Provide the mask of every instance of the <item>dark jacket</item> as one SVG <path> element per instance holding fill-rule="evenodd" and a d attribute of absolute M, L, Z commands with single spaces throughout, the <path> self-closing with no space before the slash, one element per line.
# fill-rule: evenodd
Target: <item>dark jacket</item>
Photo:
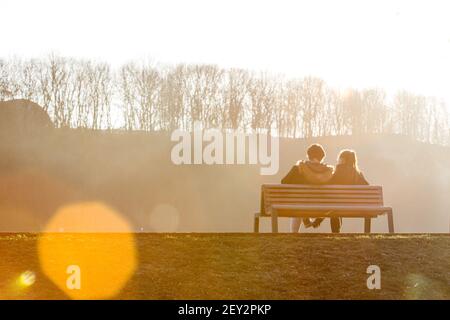
<path fill-rule="evenodd" d="M 333 172 L 333 168 L 325 164 L 308 161 L 301 161 L 297 163 L 297 165 L 293 166 L 289 172 L 281 181 L 282 184 L 327 184 L 332 176 Z"/>
<path fill-rule="evenodd" d="M 361 172 L 357 171 L 354 167 L 348 165 L 342 164 L 337 165 L 334 173 L 331 179 L 327 184 L 342 185 L 367 185 L 369 184 Z"/>

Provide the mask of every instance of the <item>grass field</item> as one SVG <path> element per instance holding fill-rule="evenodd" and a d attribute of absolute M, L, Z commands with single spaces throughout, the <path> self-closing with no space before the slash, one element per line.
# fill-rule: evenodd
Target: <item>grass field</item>
<path fill-rule="evenodd" d="M 124 299 L 450 299 L 450 234 L 420 235 L 369 235 L 277 234 L 143 234 L 134 234 L 134 242 L 137 255 L 137 267 L 131 278 L 115 298 Z M 121 255 L 118 251 L 123 234 L 0 234 L 0 299 L 64 299 L 69 297 L 47 278 L 40 269 L 38 250 L 38 237 L 53 241 L 68 241 L 81 250 L 89 249 L 89 244 L 100 239 L 108 244 L 108 256 Z M 369 275 L 365 272 L 369 265 L 378 265 L 381 270 L 381 290 L 369 290 L 365 284 Z M 28 270 L 35 272 L 36 282 L 32 285 L 23 289 L 13 285 L 22 272 Z M 120 264 L 111 266 L 112 274 L 121 268 Z"/>

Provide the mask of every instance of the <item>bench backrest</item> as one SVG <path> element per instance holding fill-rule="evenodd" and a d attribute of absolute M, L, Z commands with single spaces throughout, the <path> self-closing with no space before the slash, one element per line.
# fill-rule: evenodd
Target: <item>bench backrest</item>
<path fill-rule="evenodd" d="M 277 204 L 325 205 L 336 206 L 342 205 L 349 206 L 353 205 L 358 206 L 383 206 L 383 201 L 382 186 L 352 185 L 301 185 L 279 184 L 263 184 L 261 196 L 261 214 L 269 213 L 272 205 Z"/>

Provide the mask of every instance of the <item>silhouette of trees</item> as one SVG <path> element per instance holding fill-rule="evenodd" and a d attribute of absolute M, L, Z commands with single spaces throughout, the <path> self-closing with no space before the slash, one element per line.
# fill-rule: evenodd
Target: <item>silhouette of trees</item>
<path fill-rule="evenodd" d="M 72 59 L 51 55 L 44 59 L 22 60 L 18 59 L 0 60 L 0 100 L 23 98 L 35 101 L 47 111 L 56 127 L 79 127 L 93 129 L 113 129 L 156 131 L 167 131 L 179 128 L 191 130 L 195 121 L 202 121 L 204 128 L 239 129 L 249 132 L 262 131 L 278 132 L 280 136 L 309 138 L 317 136 L 335 135 L 400 134 L 422 141 L 450 145 L 450 115 L 447 106 L 436 98 L 423 96 L 402 90 L 390 98 L 381 88 L 338 91 L 328 86 L 322 79 L 311 77 L 300 79 L 287 79 L 266 73 L 255 73 L 240 69 L 222 69 L 214 65 L 192 65 L 160 66 L 149 63 L 127 63 L 115 71 L 106 63 Z"/>
<path fill-rule="evenodd" d="M 250 127 L 253 132 L 263 129 L 271 131 L 274 118 L 274 114 L 276 102 L 276 82 L 266 74 L 261 74 L 258 76 L 252 76 L 247 83 L 247 88 L 249 96 L 249 100 L 250 104 L 249 108 L 250 120 Z M 245 124 L 244 129 L 248 127 Z"/>
<path fill-rule="evenodd" d="M 217 128 L 222 126 L 222 118 L 223 94 L 221 91 L 223 87 L 223 77 L 224 71 L 215 66 L 209 65 L 193 65 L 186 67 L 184 75 L 185 75 L 184 85 L 186 101 L 185 109 L 189 111 L 188 115 L 191 125 L 196 121 L 201 121 L 205 127 L 213 127 Z"/>
<path fill-rule="evenodd" d="M 232 69 L 225 73 L 225 79 L 223 95 L 224 102 L 222 110 L 223 116 L 223 127 L 233 129 L 244 128 L 245 109 L 248 101 L 248 94 L 247 90 L 251 77 L 247 71 L 240 69 Z"/>
<path fill-rule="evenodd" d="M 184 65 L 179 65 L 174 68 L 167 68 L 162 76 L 161 88 L 158 105 L 158 125 L 156 129 L 167 131 L 176 128 L 181 128 L 185 129 L 188 128 L 188 111 L 186 108 L 186 102 L 187 96 L 185 88 L 185 79 L 186 69 Z"/>
<path fill-rule="evenodd" d="M 16 98 L 22 98 L 34 101 L 43 107 L 49 114 L 56 127 L 83 127 L 95 129 L 112 127 L 109 120 L 112 94 L 112 74 L 108 64 L 100 63 L 95 63 L 64 58 L 52 55 L 45 59 L 24 61 L 15 59 L 0 64 L 0 99 L 5 100 Z"/>
<path fill-rule="evenodd" d="M 161 77 L 160 73 L 157 69 L 150 65 L 138 66 L 132 63 L 124 66 L 120 69 L 120 78 L 119 82 L 120 90 L 120 97 L 124 111 L 125 128 L 129 130 L 139 130 L 152 131 L 157 128 L 157 113 L 161 90 Z"/>

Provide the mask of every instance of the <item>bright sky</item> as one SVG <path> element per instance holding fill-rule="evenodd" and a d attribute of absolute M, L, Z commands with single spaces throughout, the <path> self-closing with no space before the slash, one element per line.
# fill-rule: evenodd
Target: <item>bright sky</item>
<path fill-rule="evenodd" d="M 450 4 L 448 0 L 437 1 L 391 0 L 364 1 L 360 0 L 314 0 L 308 1 L 254 0 L 126 0 L 122 1 L 106 0 L 0 0 L 0 57 L 37 57 L 53 52 L 66 56 L 101 59 L 117 65 L 132 59 L 151 59 L 165 63 L 192 62 L 213 63 L 226 67 L 239 67 L 285 73 L 289 76 L 316 75 L 334 86 L 343 88 L 377 86 L 391 91 L 402 88 L 419 93 L 441 97 L 450 102 Z"/>

